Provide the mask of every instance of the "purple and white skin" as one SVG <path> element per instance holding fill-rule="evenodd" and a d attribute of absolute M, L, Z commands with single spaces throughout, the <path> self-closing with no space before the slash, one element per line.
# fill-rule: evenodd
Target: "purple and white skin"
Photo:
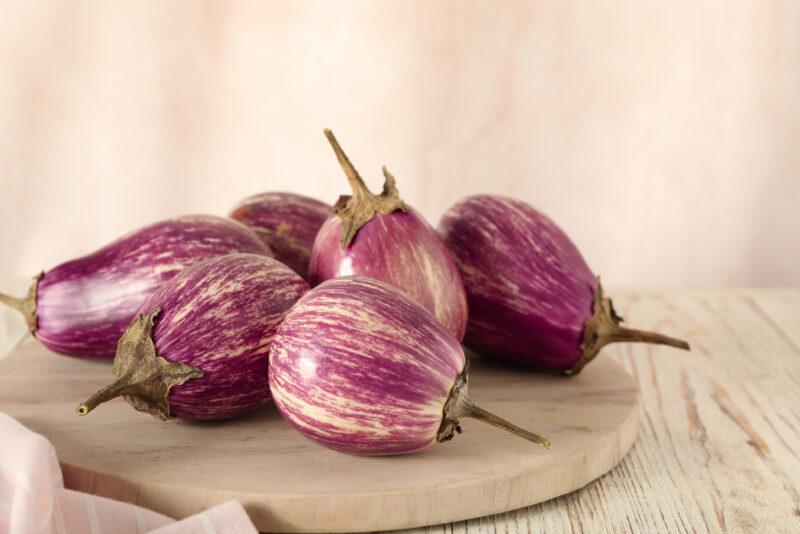
<path fill-rule="evenodd" d="M 248 197 L 235 206 L 230 215 L 231 218 L 243 223 L 256 232 L 259 236 L 273 251 L 274 257 L 291 268 L 306 279 L 313 242 L 319 229 L 332 212 L 330 206 L 312 198 L 291 193 L 271 192 Z"/>
<path fill-rule="evenodd" d="M 116 352 L 117 342 L 144 301 L 165 282 L 187 267 L 205 259 L 236 252 L 253 253 L 269 256 L 273 253 L 253 231 L 242 224 L 222 217 L 206 215 L 191 215 L 165 220 L 134 231 L 89 255 L 63 263 L 36 277 L 26 297 L 18 298 L 0 294 L 0 301 L 19 310 L 24 316 L 33 335 L 50 350 L 66 355 L 112 358 Z"/>
<path fill-rule="evenodd" d="M 121 395 L 138 410 L 149 413 L 163 420 L 172 417 L 200 420 L 224 419 L 239 416 L 261 406 L 270 398 L 267 378 L 269 350 L 278 326 L 291 306 L 309 289 L 307 283 L 288 267 L 272 258 L 250 254 L 233 254 L 207 260 L 185 270 L 164 285 L 143 304 L 137 316 L 120 341 L 113 368 L 115 381 L 98 392 L 77 408 L 78 415 L 85 415 L 101 403 Z"/>
<path fill-rule="evenodd" d="M 610 299 L 604 297 L 601 285 L 574 244 L 553 221 L 524 202 L 499 196 L 481 195 L 466 198 L 450 208 L 440 222 L 439 231 L 452 252 L 461 273 L 468 298 L 470 314 L 465 340 L 466 345 L 483 354 L 541 369 L 576 374 L 608 343 L 623 341 L 637 341 L 667 345 L 689 350 L 687 342 L 659 334 L 622 327 Z"/>
<path fill-rule="evenodd" d="M 321 284 L 304 295 L 290 311 L 278 329 L 270 353 L 269 382 L 274 402 L 285 419 L 308 438 L 324 446 L 343 452 L 368 455 L 387 455 L 413 453 L 450 439 L 460 430 L 458 417 L 473 417 L 494 425 L 548 448 L 550 444 L 546 439 L 522 429 L 474 405 L 467 396 L 467 362 L 459 341 L 426 310 L 389 284 L 369 278 L 356 276 L 333 279 Z"/>
<path fill-rule="evenodd" d="M 349 181 L 353 192 L 353 196 L 342 196 L 334 207 L 333 214 L 322 226 L 313 245 L 309 269 L 309 281 L 312 286 L 329 279 L 352 275 L 362 275 L 384 281 L 403 291 L 406 295 L 429 311 L 459 340 L 463 338 L 467 322 L 467 301 L 461 277 L 448 249 L 436 232 L 420 214 L 401 200 L 392 175 L 384 168 L 385 184 L 381 195 L 372 194 L 329 130 L 324 130 Z"/>

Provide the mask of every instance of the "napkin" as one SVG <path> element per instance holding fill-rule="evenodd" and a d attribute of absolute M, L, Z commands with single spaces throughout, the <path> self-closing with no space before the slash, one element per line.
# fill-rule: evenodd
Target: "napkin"
<path fill-rule="evenodd" d="M 158 513 L 130 504 L 71 490 L 64 488 L 63 478 L 55 450 L 46 438 L 29 430 L 10 416 L 0 412 L 0 534 L 141 534 L 145 533 L 170 534 L 258 534 L 240 503 L 229 501 L 198 514 L 178 521 Z"/>

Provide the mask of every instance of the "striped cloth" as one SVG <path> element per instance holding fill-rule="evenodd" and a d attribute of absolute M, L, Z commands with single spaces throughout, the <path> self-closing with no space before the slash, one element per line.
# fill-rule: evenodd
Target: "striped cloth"
<path fill-rule="evenodd" d="M 170 534 L 253 534 L 257 533 L 241 505 L 235 501 L 228 501 L 204 512 L 179 521 L 137 506 L 66 489 L 55 451 L 47 439 L 29 430 L 8 415 L 0 412 L 0 534 L 134 534 L 147 533 Z"/>

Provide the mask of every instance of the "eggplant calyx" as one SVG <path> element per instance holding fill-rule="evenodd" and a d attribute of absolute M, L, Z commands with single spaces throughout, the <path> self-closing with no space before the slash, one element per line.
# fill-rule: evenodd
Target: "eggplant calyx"
<path fill-rule="evenodd" d="M 136 409 L 163 420 L 171 418 L 167 397 L 171 387 L 182 384 L 191 379 L 202 377 L 203 371 L 183 364 L 170 362 L 157 354 L 151 335 L 156 316 L 160 313 L 160 308 L 147 315 L 141 314 L 136 317 L 120 339 L 112 370 L 116 380 L 98 391 L 75 409 L 80 416 L 87 414 L 100 404 L 118 396 L 124 396 L 125 400 Z"/>
<path fill-rule="evenodd" d="M 341 248 L 346 248 L 352 241 L 359 229 L 371 220 L 377 214 L 388 214 L 399 210 L 405 212 L 409 210 L 400 197 L 395 178 L 384 165 L 383 172 L 385 180 L 382 193 L 378 195 L 373 194 L 367 187 L 363 180 L 337 141 L 331 130 L 325 128 L 324 132 L 334 151 L 340 164 L 348 179 L 352 190 L 352 195 L 342 195 L 333 207 L 333 213 L 341 219 L 342 229 Z"/>
<path fill-rule="evenodd" d="M 467 361 L 464 368 L 455 381 L 444 407 L 442 423 L 437 434 L 437 441 L 441 442 L 451 440 L 456 433 L 462 433 L 458 417 L 469 417 L 477 419 L 511 433 L 519 437 L 540 445 L 546 449 L 551 449 L 551 444 L 549 440 L 537 434 L 528 431 L 511 423 L 472 403 L 468 396 L 468 377 L 469 361 Z"/>
<path fill-rule="evenodd" d="M 21 298 L 7 295 L 0 293 L 0 302 L 18 311 L 22 314 L 31 333 L 34 334 L 37 328 L 37 317 L 36 313 L 37 307 L 37 296 L 38 284 L 44 273 L 39 273 L 34 279 L 25 297 Z"/>
<path fill-rule="evenodd" d="M 690 350 L 690 345 L 685 341 L 657 333 L 624 327 L 619 324 L 624 320 L 615 311 L 612 300 L 604 297 L 602 286 L 599 281 L 594 295 L 593 315 L 585 322 L 582 342 L 580 348 L 582 355 L 572 368 L 563 372 L 567 375 L 574 375 L 579 373 L 589 362 L 593 360 L 605 345 L 616 342 L 641 342 L 671 346 L 685 350 Z"/>

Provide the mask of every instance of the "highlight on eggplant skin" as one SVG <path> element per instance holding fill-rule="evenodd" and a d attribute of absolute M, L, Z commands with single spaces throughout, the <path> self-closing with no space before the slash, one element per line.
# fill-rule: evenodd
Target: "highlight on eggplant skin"
<path fill-rule="evenodd" d="M 598 279 L 588 266 L 575 245 L 553 221 L 524 202 L 495 195 L 477 195 L 460 200 L 443 215 L 438 230 L 453 255 L 461 273 L 468 299 L 470 313 L 465 340 L 466 345 L 483 354 L 541 369 L 575 374 L 594 358 L 605 344 L 620 341 L 641 341 L 667 345 L 689 350 L 687 342 L 656 333 L 624 328 L 609 299 L 604 296 Z"/>
<path fill-rule="evenodd" d="M 68 355 L 90 357 L 114 357 L 119 339 L 134 317 L 141 304 L 163 284 L 185 268 L 205 259 L 235 252 L 254 253 L 271 257 L 272 252 L 253 231 L 240 223 L 226 218 L 208 215 L 189 215 L 165 220 L 131 232 L 93 253 L 61 264 L 40 275 L 34 282 L 26 299 L 0 295 L 0 301 L 19 309 L 25 317 L 34 336 L 51 351 Z"/>
<path fill-rule="evenodd" d="M 389 284 L 368 277 L 353 276 L 327 280 L 301 297 L 278 328 L 271 350 L 268 377 L 274 402 L 285 419 L 313 442 L 341 452 L 369 455 L 389 455 L 413 453 L 450 439 L 461 432 L 459 417 L 477 418 L 549 449 L 549 441 L 510 423 L 476 406 L 468 397 L 467 362 L 460 342 L 426 310 Z"/>
<path fill-rule="evenodd" d="M 183 271 L 164 285 L 144 303 L 120 342 L 114 364 L 115 381 L 95 394 L 77 408 L 78 415 L 85 415 L 101 403 L 121 395 L 135 408 L 163 419 L 174 417 L 201 420 L 224 419 L 239 416 L 263 405 L 270 397 L 267 377 L 269 350 L 277 328 L 289 309 L 309 288 L 299 275 L 275 259 L 251 254 L 232 254 L 206 260 Z"/>
<path fill-rule="evenodd" d="M 334 207 L 333 213 L 320 228 L 313 245 L 309 268 L 309 281 L 312 287 L 326 280 L 342 276 L 359 275 L 371 277 L 393 285 L 434 315 L 459 340 L 463 338 L 467 322 L 467 300 L 460 274 L 449 251 L 437 233 L 419 213 L 401 200 L 394 177 L 384 168 L 385 183 L 381 195 L 376 195 L 369 191 L 364 182 L 330 131 L 326 130 L 326 135 L 350 183 L 353 195 L 341 197 Z"/>
<path fill-rule="evenodd" d="M 281 192 L 268 192 L 247 197 L 235 206 L 229 216 L 251 228 L 272 249 L 275 258 L 288 266 L 303 277 L 307 277 L 312 246 L 317 233 L 322 225 L 332 212 L 330 206 L 312 198 L 297 194 Z"/>

